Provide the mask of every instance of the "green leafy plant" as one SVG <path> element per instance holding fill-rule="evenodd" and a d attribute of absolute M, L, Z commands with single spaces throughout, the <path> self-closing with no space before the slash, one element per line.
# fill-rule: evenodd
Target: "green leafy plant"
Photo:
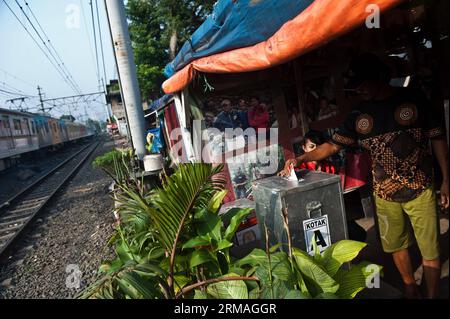
<path fill-rule="evenodd" d="M 222 167 L 215 168 L 207 164 L 185 164 L 179 166 L 174 174 L 164 179 L 162 187 L 146 193 L 142 189 L 137 189 L 128 183 L 119 183 L 119 212 L 121 219 L 116 233 L 109 242 L 115 245 L 117 258 L 112 261 L 103 263 L 100 269 L 106 275 L 101 280 L 86 290 L 81 297 L 86 298 L 92 297 L 153 298 L 163 297 L 168 298 L 179 298 L 189 294 L 196 288 L 220 281 L 241 280 L 257 280 L 252 278 L 230 276 L 227 272 L 230 260 L 229 251 L 231 240 L 239 224 L 249 212 L 248 210 L 232 210 L 222 217 L 218 215 L 220 205 L 226 193 L 223 189 L 225 181 L 220 175 Z M 222 229 L 222 223 L 226 220 L 230 223 L 226 229 Z M 159 287 L 158 293 L 153 292 L 155 287 Z M 223 275 L 229 275 L 221 279 L 217 278 Z"/>
<path fill-rule="evenodd" d="M 256 249 L 242 259 L 235 259 L 230 254 L 234 236 L 239 226 L 249 213 L 250 209 L 232 209 L 223 214 L 218 213 L 226 193 L 221 166 L 213 168 L 210 164 L 181 164 L 171 176 L 164 176 L 161 187 L 146 192 L 140 183 L 119 182 L 117 200 L 120 219 L 110 243 L 115 246 L 116 258 L 111 261 L 106 261 L 99 267 L 103 277 L 81 294 L 81 298 L 229 298 L 237 299 L 276 298 L 352 298 L 364 288 L 367 276 L 366 263 L 346 267 L 366 244 L 353 241 L 341 241 L 331 246 L 321 254 L 314 245 L 314 257 L 292 246 L 290 241 L 284 246 L 280 244 L 264 249 Z M 289 230 L 286 213 L 284 226 Z M 267 227 L 265 233 L 267 240 L 268 234 Z"/>
<path fill-rule="evenodd" d="M 130 164 L 134 156 L 133 151 L 129 150 L 125 151 L 113 150 L 100 156 L 96 157 L 92 163 L 92 167 L 102 169 L 106 173 L 118 183 L 123 181 L 127 179 L 130 175 Z"/>

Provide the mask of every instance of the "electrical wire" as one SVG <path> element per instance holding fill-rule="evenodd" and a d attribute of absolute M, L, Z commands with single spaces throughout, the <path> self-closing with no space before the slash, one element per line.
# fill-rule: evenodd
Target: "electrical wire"
<path fill-rule="evenodd" d="M 89 30 L 86 19 L 85 12 L 83 4 L 83 0 L 79 0 L 81 8 L 81 10 L 83 21 L 85 27 L 85 31 L 90 49 L 90 53 L 92 60 L 94 67 L 96 62 L 95 63 L 94 51 L 90 38 Z"/>
<path fill-rule="evenodd" d="M 20 9 L 27 20 L 35 32 L 38 36 L 44 46 L 47 50 L 58 66 L 62 73 L 65 78 L 65 80 L 72 88 L 76 93 L 80 93 L 80 92 L 77 87 L 77 85 L 73 82 L 72 81 L 69 74 L 67 74 L 61 64 L 47 45 L 45 41 L 31 20 L 25 12 L 23 8 L 18 1 L 19 0 L 14 0 L 17 5 Z"/>
<path fill-rule="evenodd" d="M 60 62 L 62 66 L 74 84 L 77 89 L 78 92 L 81 93 L 81 90 L 79 86 L 68 69 L 61 57 L 43 28 L 36 16 L 29 5 L 28 2 L 24 1 L 30 12 L 32 16 L 37 23 L 40 29 L 46 38 L 50 46 L 53 50 Z"/>
<path fill-rule="evenodd" d="M 0 67 L 0 71 L 4 73 L 6 77 L 7 76 L 8 76 L 26 84 L 34 88 L 36 87 L 36 86 L 16 76 L 1 68 Z"/>
<path fill-rule="evenodd" d="M 100 81 L 100 70 L 99 65 L 98 52 L 97 43 L 95 26 L 94 13 L 93 7 L 92 0 L 89 2 L 91 9 L 91 14 L 93 31 L 94 39 L 95 52 L 96 60 L 97 75 L 98 81 L 98 87 L 100 87 L 101 86 Z"/>
<path fill-rule="evenodd" d="M 36 45 L 41 51 L 50 63 L 56 70 L 61 76 L 65 82 L 71 86 L 61 71 L 50 58 L 46 52 L 44 50 L 39 44 L 35 38 L 30 32 L 27 28 L 22 22 L 16 14 L 5 0 L 2 0 L 5 4 L 9 10 L 31 38 Z"/>
<path fill-rule="evenodd" d="M 103 46 L 102 35 L 100 22 L 98 6 L 98 2 L 99 1 L 95 0 L 96 9 L 97 21 L 99 38 L 100 42 L 101 54 L 103 68 L 104 82 L 104 88 L 106 92 L 106 80 L 107 82 L 106 71 L 105 62 Z"/>
<path fill-rule="evenodd" d="M 0 81 L 0 84 L 5 88 L 8 90 L 13 90 L 27 97 L 32 97 L 33 95 L 26 93 L 23 91 L 14 87 L 11 85 L 5 82 Z"/>

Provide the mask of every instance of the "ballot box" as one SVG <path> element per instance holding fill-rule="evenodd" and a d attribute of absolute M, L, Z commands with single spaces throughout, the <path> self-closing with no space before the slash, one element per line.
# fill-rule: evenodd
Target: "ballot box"
<path fill-rule="evenodd" d="M 264 243 L 264 224 L 267 226 L 270 246 L 279 243 L 283 243 L 283 249 L 287 250 L 287 233 L 283 219 L 283 212 L 287 215 L 289 231 L 293 246 L 312 253 L 312 239 L 314 238 L 321 252 L 332 244 L 347 237 L 347 226 L 340 176 L 314 171 L 302 170 L 297 173 L 297 178 L 289 178 L 274 176 L 253 182 L 253 194 L 255 209 L 262 240 Z"/>

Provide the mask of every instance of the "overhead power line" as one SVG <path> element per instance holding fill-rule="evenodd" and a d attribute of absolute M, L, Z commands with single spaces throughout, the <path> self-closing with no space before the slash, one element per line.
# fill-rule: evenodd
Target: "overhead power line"
<path fill-rule="evenodd" d="M 98 87 L 102 86 L 101 85 L 100 80 L 100 71 L 99 64 L 98 51 L 96 34 L 95 23 L 94 14 L 94 10 L 92 2 L 92 0 L 89 2 L 91 9 L 91 17 L 93 30 L 94 42 L 95 50 L 96 64 L 98 83 Z"/>
<path fill-rule="evenodd" d="M 19 94 L 20 94 L 31 97 L 33 95 L 28 94 L 21 90 L 16 88 L 13 86 L 5 82 L 1 81 L 0 80 L 0 85 L 1 85 L 7 90 L 11 90 L 15 91 Z"/>
<path fill-rule="evenodd" d="M 8 3 L 4 0 L 2 0 L 18 22 L 23 27 L 26 32 L 31 38 L 36 45 L 41 51 L 50 63 L 60 75 L 67 84 L 78 93 L 79 93 L 70 81 L 68 81 L 67 77 L 60 67 L 58 67 L 55 63 L 49 56 L 47 53 L 41 46 L 36 39 L 30 32 Z M 36 29 L 27 16 L 21 7 L 16 0 L 16 2 L 22 10 L 22 11 L 27 18 L 27 19 L 38 34 L 39 36 L 39 34 Z M 45 43 L 46 42 L 42 40 L 42 37 L 40 37 L 45 47 L 49 50 Z M 55 59 L 54 55 L 53 58 Z"/>
<path fill-rule="evenodd" d="M 64 69 L 71 80 L 71 81 L 75 86 L 77 89 L 78 93 L 81 93 L 81 90 L 79 86 L 68 69 L 66 65 L 62 59 L 60 55 L 47 35 L 45 31 L 31 8 L 28 3 L 29 2 L 24 1 L 34 19 L 47 40 L 48 43 L 51 48 L 52 49 L 59 60 L 63 69 Z"/>
<path fill-rule="evenodd" d="M 104 86 L 106 86 L 107 78 L 106 73 L 105 60 L 103 46 L 102 36 L 100 20 L 99 15 L 98 2 L 99 1 L 95 0 L 96 9 L 97 21 L 99 38 L 100 42 L 101 54 L 103 69 L 104 82 Z"/>
<path fill-rule="evenodd" d="M 58 68 L 50 58 L 46 52 L 44 51 L 35 38 L 29 31 L 9 5 L 5 0 L 2 0 L 13 15 L 20 24 L 31 38 L 36 45 L 40 49 L 47 59 L 58 72 L 63 78 L 65 82 L 66 80 L 59 69 Z"/>
<path fill-rule="evenodd" d="M 17 80 L 34 88 L 35 86 L 36 85 L 32 84 L 31 83 L 16 76 L 1 68 L 0 67 L 0 71 L 4 73 L 6 77 L 7 76 L 8 76 Z"/>
<path fill-rule="evenodd" d="M 26 95 L 22 94 L 24 93 L 14 92 L 13 92 L 6 90 L 0 88 L 0 92 L 6 93 L 12 95 L 21 96 L 32 97 L 34 96 Z"/>
<path fill-rule="evenodd" d="M 58 60 L 41 35 L 23 8 L 18 1 L 19 0 L 15 0 L 15 2 L 20 9 L 27 20 L 35 32 L 50 55 L 54 60 L 59 68 L 59 69 L 65 78 L 65 80 L 72 88 L 75 92 L 80 93 L 81 93 L 76 83 L 72 80 L 71 75 L 66 72 L 62 65 L 64 62 Z M 48 43 L 50 41 L 47 36 Z M 31 8 L 28 6 L 30 10 L 31 12 Z"/>
<path fill-rule="evenodd" d="M 85 14 L 85 12 L 83 4 L 83 0 L 79 0 L 81 8 L 81 12 L 85 29 L 86 37 L 89 45 L 91 58 L 92 58 L 93 65 L 95 66 L 96 61 L 95 63 L 94 51 L 90 38 L 89 30 L 86 17 Z"/>

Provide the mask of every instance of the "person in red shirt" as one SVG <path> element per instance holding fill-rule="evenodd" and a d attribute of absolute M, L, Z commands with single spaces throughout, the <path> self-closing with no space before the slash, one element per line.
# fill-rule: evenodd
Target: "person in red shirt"
<path fill-rule="evenodd" d="M 256 131 L 258 128 L 262 128 L 267 129 L 269 126 L 269 121 L 270 117 L 265 104 L 259 102 L 259 98 L 254 97 L 250 99 L 250 104 L 251 108 L 248 112 L 248 121 L 251 127 L 253 127 Z"/>
<path fill-rule="evenodd" d="M 324 143 L 324 139 L 322 133 L 318 131 L 311 130 L 305 134 L 302 144 L 302 148 L 304 153 L 308 153 L 314 150 L 318 146 Z M 295 168 L 296 171 L 303 169 L 305 169 L 326 172 L 324 173 L 336 174 L 337 171 L 335 166 L 330 162 L 326 160 L 321 160 L 323 161 L 318 161 L 304 162 Z"/>

